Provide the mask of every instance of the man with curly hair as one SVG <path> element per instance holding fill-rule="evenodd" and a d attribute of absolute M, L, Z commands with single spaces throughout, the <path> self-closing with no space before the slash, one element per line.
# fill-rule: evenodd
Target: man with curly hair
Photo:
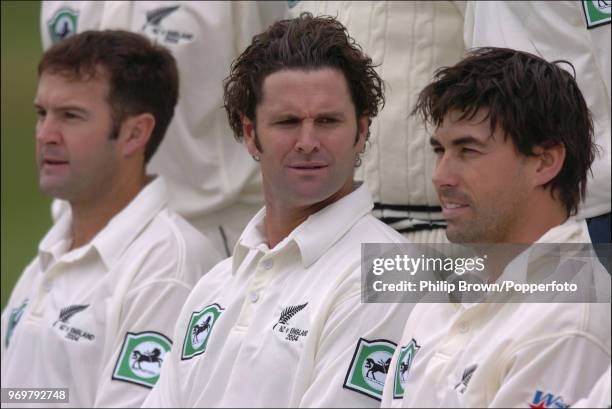
<path fill-rule="evenodd" d="M 384 101 L 382 81 L 373 68 L 371 60 L 348 35 L 344 26 L 331 17 L 316 17 L 306 13 L 297 18 L 276 22 L 265 32 L 254 37 L 252 43 L 234 63 L 225 84 L 225 107 L 236 138 L 244 143 L 253 159 L 261 166 L 265 206 L 244 229 L 232 257 L 217 265 L 194 289 L 182 311 L 174 334 L 182 339 L 165 358 L 158 386 L 152 392 L 144 406 L 209 407 L 378 406 L 387 372 L 367 369 L 390 361 L 402 324 L 412 305 L 361 304 L 361 243 L 401 243 L 403 237 L 371 215 L 373 203 L 366 185 L 356 186 L 352 178 L 366 144 L 370 123 Z"/>

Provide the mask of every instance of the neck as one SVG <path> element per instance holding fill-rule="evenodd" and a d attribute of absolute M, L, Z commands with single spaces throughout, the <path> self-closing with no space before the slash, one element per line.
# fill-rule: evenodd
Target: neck
<path fill-rule="evenodd" d="M 568 217 L 564 206 L 556 201 L 539 201 L 529 206 L 529 213 L 524 215 L 523 230 L 510 237 L 501 244 L 519 244 L 530 245 L 536 242 L 547 232 L 551 229 L 564 223 Z M 487 267 L 491 272 L 490 281 L 497 280 L 505 268 L 526 246 L 501 246 L 499 247 L 491 246 L 488 255 Z"/>
<path fill-rule="evenodd" d="M 557 202 L 553 202 L 548 204 L 540 202 L 536 203 L 529 207 L 530 211 L 525 216 L 524 220 L 521 224 L 525 227 L 520 234 L 510 238 L 507 242 L 512 243 L 531 244 L 539 240 L 546 232 L 555 227 L 564 223 L 568 217 L 564 206 Z"/>
<path fill-rule="evenodd" d="M 121 180 L 110 189 L 94 198 L 80 200 L 70 201 L 72 212 L 72 242 L 71 249 L 80 247 L 90 242 L 108 223 L 113 217 L 127 206 L 142 189 L 147 184 L 147 178 L 143 171 L 138 177 L 134 178 Z"/>
<path fill-rule="evenodd" d="M 352 180 L 337 192 L 328 198 L 320 202 L 309 205 L 301 206 L 288 206 L 283 203 L 279 203 L 264 191 L 266 206 L 266 215 L 264 221 L 264 226 L 269 248 L 272 249 L 310 216 L 315 213 L 337 201 L 352 192 L 353 188 Z"/>

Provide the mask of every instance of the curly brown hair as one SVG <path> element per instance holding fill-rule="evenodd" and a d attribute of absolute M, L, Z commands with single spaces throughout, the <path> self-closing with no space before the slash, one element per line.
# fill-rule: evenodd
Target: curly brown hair
<path fill-rule="evenodd" d="M 571 62 L 562 60 L 550 62 L 529 53 L 506 48 L 484 47 L 471 50 L 463 60 L 451 67 L 443 67 L 436 71 L 433 82 L 426 86 L 420 93 L 412 114 L 420 115 L 425 122 L 439 127 L 450 110 L 462 111 L 461 120 L 472 120 L 480 108 L 487 108 L 491 134 L 499 126 L 506 138 L 510 136 L 517 151 L 526 156 L 531 156 L 535 147 L 546 147 L 564 144 L 566 156 L 559 174 L 545 185 L 557 192 L 569 215 L 575 214 L 579 204 L 585 193 L 588 173 L 597 151 L 593 138 L 593 120 L 574 76 L 558 65 L 566 64 L 573 69 Z"/>
<path fill-rule="evenodd" d="M 314 17 L 309 13 L 302 13 L 298 18 L 277 21 L 264 32 L 253 37 L 252 43 L 232 64 L 230 74 L 224 81 L 224 104 L 230 125 L 237 140 L 241 140 L 243 136 L 242 123 L 243 115 L 255 124 L 255 107 L 261 102 L 263 81 L 269 74 L 286 69 L 313 70 L 324 68 L 332 68 L 340 70 L 346 79 L 357 117 L 365 115 L 369 116 L 369 124 L 384 105 L 384 83 L 375 70 L 371 58 L 364 54 L 360 47 L 348 33 L 345 27 L 333 17 L 325 16 Z"/>

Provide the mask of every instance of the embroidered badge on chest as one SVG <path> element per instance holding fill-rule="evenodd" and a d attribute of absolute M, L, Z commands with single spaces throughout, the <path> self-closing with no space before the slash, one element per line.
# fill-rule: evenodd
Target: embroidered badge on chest
<path fill-rule="evenodd" d="M 361 337 L 356 347 L 343 387 L 361 393 L 378 400 L 381 400 L 384 386 L 391 362 L 391 359 L 397 345 L 390 341 L 382 339 L 369 341 Z"/>
<path fill-rule="evenodd" d="M 214 326 L 223 312 L 223 309 L 216 303 L 206 307 L 199 311 L 193 312 L 190 320 L 184 340 L 181 358 L 183 360 L 190 359 L 205 352 L 207 346 L 213 330 Z"/>
<path fill-rule="evenodd" d="M 88 341 L 92 341 L 95 339 L 95 335 L 87 331 L 82 329 L 80 325 L 72 325 L 71 320 L 75 316 L 86 310 L 90 305 L 83 305 L 75 304 L 61 309 L 57 320 L 53 324 L 53 328 L 67 339 L 73 341 L 77 342 L 83 339 Z"/>
<path fill-rule="evenodd" d="M 195 37 L 193 33 L 185 30 L 185 26 L 189 26 L 187 19 L 190 14 L 181 10 L 181 6 L 184 10 L 185 5 L 172 5 L 174 6 L 162 7 L 153 9 L 146 12 L 146 22 L 142 28 L 142 32 L 154 41 L 158 41 L 167 44 L 179 44 L 193 41 Z M 169 16 L 181 14 L 180 20 L 184 24 L 180 27 L 176 26 L 176 21 L 171 25 L 166 24 Z"/>
<path fill-rule="evenodd" d="M 403 398 L 405 390 L 405 385 L 407 381 L 409 372 L 416 354 L 420 348 L 420 347 L 413 338 L 407 345 L 401 348 L 398 358 L 398 363 L 395 369 L 393 398 L 396 399 Z"/>
<path fill-rule="evenodd" d="M 292 342 L 296 342 L 308 335 L 308 320 L 304 311 L 308 304 L 307 302 L 303 304 L 285 307 L 281 312 L 277 322 L 274 325 L 272 329 L 277 337 L 282 340 Z"/>
<path fill-rule="evenodd" d="M 465 392 L 472 377 L 477 368 L 477 364 L 474 364 L 464 369 L 461 379 L 461 381 L 455 385 L 455 390 L 459 393 L 461 394 L 466 393 Z"/>
<path fill-rule="evenodd" d="M 158 379 L 165 354 L 170 350 L 172 344 L 171 340 L 161 333 L 151 331 L 136 333 L 127 333 L 111 379 L 124 381 L 150 388 L 154 386 Z"/>

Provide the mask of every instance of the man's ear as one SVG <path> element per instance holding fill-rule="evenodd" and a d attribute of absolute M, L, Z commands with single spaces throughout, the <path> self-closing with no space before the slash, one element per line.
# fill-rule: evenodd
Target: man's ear
<path fill-rule="evenodd" d="M 357 139 L 355 143 L 355 148 L 358 153 L 362 153 L 365 151 L 365 147 L 369 126 L 369 116 L 364 115 L 357 119 Z"/>
<path fill-rule="evenodd" d="M 566 153 L 564 144 L 560 143 L 545 148 L 541 146 L 535 147 L 533 151 L 536 162 L 535 169 L 535 177 L 534 181 L 537 186 L 544 186 L 559 174 L 565 161 Z"/>
<path fill-rule="evenodd" d="M 250 155 L 256 160 L 261 156 L 261 152 L 259 148 L 259 143 L 256 134 L 255 123 L 246 117 L 247 116 L 242 115 L 242 128 L 243 132 L 244 142 Z"/>
<path fill-rule="evenodd" d="M 122 154 L 125 156 L 130 156 L 140 151 L 144 152 L 146 146 L 152 134 L 155 124 L 155 117 L 150 113 L 144 113 L 132 116 L 125 119 L 122 125 L 121 130 L 120 137 L 123 141 L 122 146 Z"/>

